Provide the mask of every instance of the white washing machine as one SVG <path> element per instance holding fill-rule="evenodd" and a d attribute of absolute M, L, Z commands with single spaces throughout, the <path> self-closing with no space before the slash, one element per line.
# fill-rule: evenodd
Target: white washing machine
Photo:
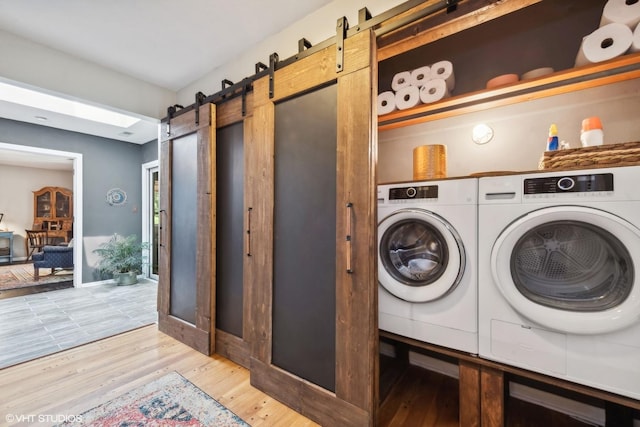
<path fill-rule="evenodd" d="M 477 354 L 477 280 L 476 259 L 477 231 L 477 178 L 467 178 L 436 181 L 414 182 L 378 186 L 378 265 L 379 287 L 379 325 L 380 329 L 417 340 L 471 353 Z"/>
<path fill-rule="evenodd" d="M 479 178 L 479 355 L 483 357 L 637 399 L 640 393 L 640 166 L 564 172 L 550 172 Z"/>

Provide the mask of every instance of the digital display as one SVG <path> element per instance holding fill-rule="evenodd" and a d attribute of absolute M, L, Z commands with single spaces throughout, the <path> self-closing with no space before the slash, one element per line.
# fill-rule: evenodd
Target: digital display
<path fill-rule="evenodd" d="M 400 200 L 423 199 L 438 199 L 438 185 L 432 185 L 430 186 L 419 186 L 403 187 L 391 188 L 389 191 L 389 200 Z"/>
<path fill-rule="evenodd" d="M 614 191 L 613 173 L 604 173 L 602 174 L 595 174 L 568 176 L 568 175 L 549 177 L 524 179 L 524 195 L 541 194 L 591 192 Z"/>

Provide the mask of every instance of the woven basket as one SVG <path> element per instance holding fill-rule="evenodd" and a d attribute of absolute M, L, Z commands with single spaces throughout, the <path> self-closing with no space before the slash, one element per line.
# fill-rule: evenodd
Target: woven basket
<path fill-rule="evenodd" d="M 552 151 L 545 151 L 540 163 L 540 169 L 568 169 L 592 167 L 617 166 L 630 166 L 640 164 L 640 142 L 628 142 L 624 143 Z"/>

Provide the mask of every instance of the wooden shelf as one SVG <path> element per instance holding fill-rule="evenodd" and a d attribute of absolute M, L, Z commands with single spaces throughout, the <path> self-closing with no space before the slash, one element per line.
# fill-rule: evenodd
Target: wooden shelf
<path fill-rule="evenodd" d="M 430 104 L 421 104 L 411 109 L 395 111 L 386 115 L 378 116 L 378 129 L 383 131 L 456 116 L 478 111 L 552 96 L 633 79 L 640 78 L 640 53 L 634 53 L 596 64 L 571 69 L 555 73 L 534 79 L 520 81 L 513 84 L 490 90 L 482 90 L 444 99 L 438 102 Z"/>

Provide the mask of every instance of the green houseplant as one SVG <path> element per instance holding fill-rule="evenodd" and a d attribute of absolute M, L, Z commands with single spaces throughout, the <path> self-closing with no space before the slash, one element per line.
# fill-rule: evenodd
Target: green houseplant
<path fill-rule="evenodd" d="M 128 285 L 137 283 L 137 274 L 142 272 L 142 265 L 146 262 L 146 257 L 144 253 L 149 247 L 148 242 L 139 242 L 136 235 L 121 236 L 116 233 L 111 237 L 109 241 L 103 243 L 94 251 L 100 258 L 97 267 L 99 271 L 112 274 L 118 285 Z"/>

